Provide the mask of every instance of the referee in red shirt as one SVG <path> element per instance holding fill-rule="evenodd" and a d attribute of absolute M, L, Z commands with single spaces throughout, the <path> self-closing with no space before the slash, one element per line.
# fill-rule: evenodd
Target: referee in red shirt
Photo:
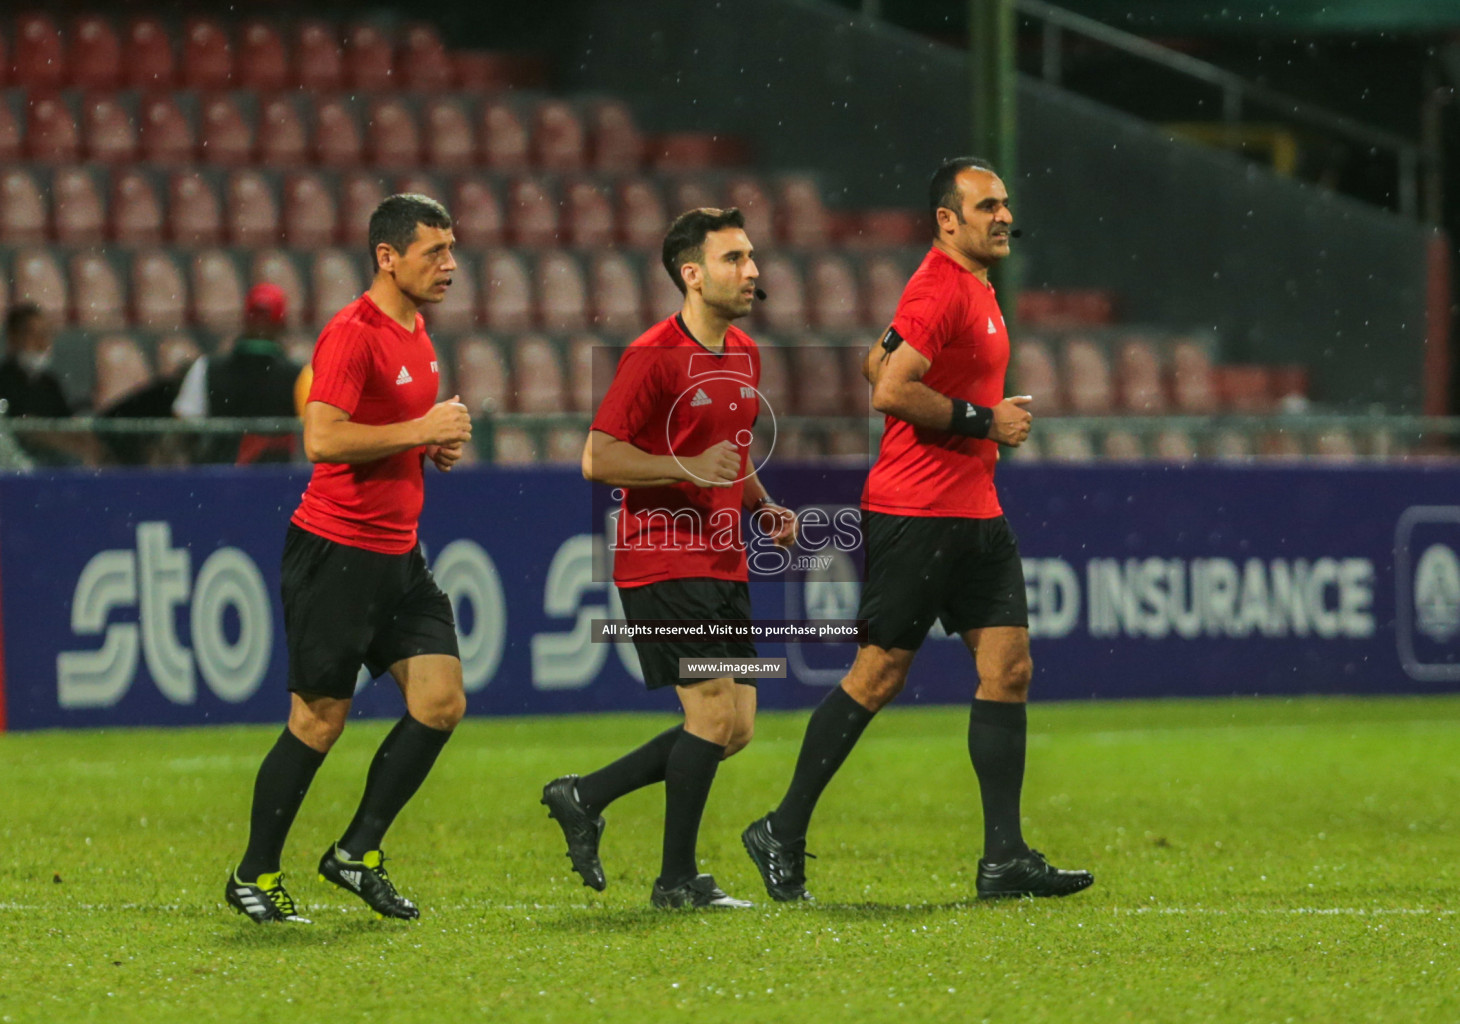
<path fill-rule="evenodd" d="M 256 777 L 247 851 L 226 885 L 226 902 L 254 921 L 305 921 L 283 884 L 279 859 L 289 830 L 319 765 L 344 729 L 360 666 L 377 676 L 389 670 L 404 695 L 406 712 L 382 743 L 369 770 L 362 799 L 353 820 L 318 863 L 321 877 L 358 896 L 383 918 L 415 919 L 418 907 L 397 892 L 385 869 L 380 845 L 386 830 L 425 778 L 466 707 L 452 607 L 427 568 L 417 539 L 425 460 L 449 472 L 472 435 L 468 410 L 456 399 L 438 403 L 439 366 L 419 309 L 444 298 L 454 270 L 452 221 L 442 204 L 422 195 L 393 195 L 382 202 L 370 217 L 369 241 L 376 272 L 368 292 L 335 315 L 320 335 L 312 360 L 314 375 L 303 417 L 305 450 L 315 469 L 288 531 L 283 557 L 282 582 L 291 697 L 289 723 L 265 758 Z"/>
<path fill-rule="evenodd" d="M 686 299 L 681 312 L 651 328 L 628 347 L 592 424 L 582 463 L 586 478 L 624 490 L 614 545 L 614 579 L 628 620 L 750 620 L 751 614 L 741 519 L 744 508 L 776 543 L 790 545 L 796 538 L 795 515 L 770 501 L 746 455 L 759 409 L 760 356 L 754 341 L 730 323 L 751 312 L 758 274 L 740 210 L 703 208 L 677 217 L 663 243 L 662 263 Z M 720 761 L 744 748 L 751 739 L 756 703 L 754 678 L 680 679 L 679 659 L 755 658 L 755 646 L 748 641 L 694 639 L 669 643 L 634 639 L 648 689 L 675 686 L 686 720 L 595 773 L 560 777 L 545 786 L 542 800 L 563 830 L 572 864 L 587 885 L 602 891 L 606 883 L 598 852 L 605 806 L 628 792 L 663 781 L 666 803 L 661 872 L 652 889 L 651 902 L 658 907 L 747 907 L 750 903 L 727 896 L 697 865 L 696 844 L 701 816 Z"/>
<path fill-rule="evenodd" d="M 979 681 L 970 716 L 968 746 L 981 791 L 986 841 L 975 884 L 980 897 L 1064 896 L 1093 884 L 1089 872 L 1057 870 L 1022 840 L 1020 806 L 1026 747 L 1026 701 L 1031 676 L 1025 584 L 1017 541 L 1002 513 L 994 486 L 997 444 L 1017 446 L 1027 438 L 1031 420 L 1026 396 L 1003 396 L 1010 341 L 987 271 L 1008 255 L 1013 218 L 1005 185 L 987 162 L 963 157 L 940 165 L 930 183 L 930 208 L 937 228 L 933 246 L 904 289 L 893 323 L 867 358 L 875 408 L 887 415 L 884 437 L 862 495 L 868 572 L 858 617 L 868 619 L 868 636 L 847 676 L 812 714 L 788 792 L 775 810 L 748 826 L 741 839 L 775 900 L 805 900 L 805 838 L 815 803 L 874 715 L 901 691 L 916 652 L 935 619 L 962 638 L 975 661 Z"/>

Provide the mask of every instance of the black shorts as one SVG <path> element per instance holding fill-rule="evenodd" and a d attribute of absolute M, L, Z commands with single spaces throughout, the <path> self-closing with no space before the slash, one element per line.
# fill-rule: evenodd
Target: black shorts
<path fill-rule="evenodd" d="M 400 556 L 374 552 L 334 542 L 290 524 L 282 560 L 282 591 L 289 664 L 288 688 L 295 692 L 339 698 L 352 698 L 360 665 L 364 664 L 375 677 L 400 660 L 424 654 L 444 654 L 460 658 L 451 601 L 436 584 L 418 547 Z"/>
<path fill-rule="evenodd" d="M 867 556 L 867 579 L 862 592 L 858 618 L 868 619 L 868 642 L 885 649 L 917 650 L 936 618 L 950 634 L 991 626 L 1028 627 L 1028 615 L 1024 576 L 1017 541 L 1005 518 L 982 519 L 902 516 L 863 511 Z"/>
<path fill-rule="evenodd" d="M 752 616 L 747 582 L 705 578 L 688 578 L 661 581 L 640 586 L 618 588 L 626 619 L 630 622 L 656 620 L 691 620 L 702 621 L 749 620 Z M 758 656 L 754 643 L 748 640 L 697 640 L 651 642 L 635 638 L 635 646 L 642 668 L 646 687 L 651 690 L 680 685 L 690 685 L 704 681 L 679 678 L 679 659 L 754 658 Z M 756 685 L 755 678 L 736 678 L 737 683 Z"/>

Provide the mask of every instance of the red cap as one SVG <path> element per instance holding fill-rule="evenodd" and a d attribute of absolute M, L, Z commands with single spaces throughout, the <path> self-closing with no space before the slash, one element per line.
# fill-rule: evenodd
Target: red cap
<path fill-rule="evenodd" d="M 245 305 L 245 314 L 250 319 L 261 319 L 275 326 L 284 324 L 286 314 L 286 297 L 282 289 L 274 284 L 266 282 L 254 285 L 247 294 Z"/>

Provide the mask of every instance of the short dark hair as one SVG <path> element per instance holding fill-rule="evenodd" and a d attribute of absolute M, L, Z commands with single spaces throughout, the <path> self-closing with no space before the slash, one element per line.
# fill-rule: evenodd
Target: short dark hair
<path fill-rule="evenodd" d="M 710 208 L 692 209 L 678 216 L 670 226 L 662 247 L 662 263 L 682 295 L 688 291 L 679 269 L 686 263 L 702 263 L 704 259 L 703 243 L 709 233 L 729 227 L 745 229 L 744 214 L 736 207 L 726 209 Z"/>
<path fill-rule="evenodd" d="M 39 305 L 33 302 L 24 302 L 11 306 L 5 318 L 5 330 L 7 345 L 15 334 L 27 328 L 34 319 L 42 316 L 43 312 Z"/>
<path fill-rule="evenodd" d="M 417 225 L 423 224 L 428 227 L 446 229 L 452 228 L 452 218 L 442 203 L 425 195 L 405 193 L 392 195 L 383 200 L 372 213 L 369 223 L 368 234 L 372 269 L 378 269 L 377 248 L 382 242 L 388 244 L 398 252 L 405 253 L 414 239 Z"/>
<path fill-rule="evenodd" d="M 968 169 L 975 169 L 992 173 L 997 173 L 991 163 L 979 157 L 964 156 L 945 160 L 935 171 L 929 186 L 929 211 L 936 231 L 938 208 L 948 208 L 961 216 L 961 193 L 956 180 L 959 173 Z"/>

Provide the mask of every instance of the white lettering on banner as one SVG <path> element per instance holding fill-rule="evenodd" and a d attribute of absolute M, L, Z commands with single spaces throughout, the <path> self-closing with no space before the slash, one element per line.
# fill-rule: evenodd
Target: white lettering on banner
<path fill-rule="evenodd" d="M 109 550 L 96 553 L 82 570 L 73 593 L 71 627 L 77 637 L 106 633 L 100 649 L 62 652 L 57 656 L 57 696 L 61 708 L 111 707 L 120 701 L 133 683 L 141 654 L 156 686 L 169 701 L 187 706 L 196 702 L 195 662 L 210 690 L 226 702 L 239 703 L 255 694 L 266 673 L 272 649 L 272 610 L 264 581 L 254 561 L 240 549 L 225 546 L 211 553 L 191 586 L 189 551 L 171 547 L 170 525 L 162 520 L 138 523 L 135 551 Z M 194 651 L 183 645 L 176 634 L 176 607 L 187 602 Z M 238 615 L 239 633 L 236 642 L 227 641 L 223 617 L 230 607 Z M 106 622 L 113 611 L 137 607 L 139 623 Z"/>
<path fill-rule="evenodd" d="M 540 633 L 533 636 L 531 642 L 533 687 L 542 690 L 577 689 L 588 685 L 600 672 L 608 653 L 607 645 L 593 643 L 591 619 L 608 617 L 605 603 L 583 603 L 586 596 L 603 594 L 604 583 L 593 579 L 594 537 L 589 534 L 578 534 L 565 541 L 555 554 L 548 569 L 543 598 L 544 613 L 553 618 L 575 618 L 573 629 L 563 633 Z"/>
<path fill-rule="evenodd" d="M 1074 568 L 1060 558 L 1027 558 L 1023 560 L 1028 607 L 1030 636 L 1036 638 L 1060 638 L 1072 632 L 1079 620 L 1081 603 L 1079 578 Z"/>
<path fill-rule="evenodd" d="M 490 555 L 475 541 L 459 539 L 445 545 L 433 565 L 433 574 L 437 583 L 450 599 L 457 625 L 459 651 L 461 656 L 464 688 L 469 692 L 477 692 L 490 683 L 499 666 L 506 642 L 507 604 L 501 581 Z M 463 632 L 461 607 L 466 601 L 471 603 L 473 613 L 471 632 Z"/>
<path fill-rule="evenodd" d="M 1228 558 L 1152 559 L 1092 559 L 1087 563 L 1088 629 L 1093 637 L 1130 636 L 1158 639 L 1173 634 L 1188 639 L 1199 636 L 1240 638 L 1250 636 L 1276 637 L 1365 638 L 1375 634 L 1373 606 L 1375 573 L 1372 561 L 1363 558 L 1249 559 L 1240 564 Z M 1031 595 L 1031 632 L 1043 597 Z"/>

